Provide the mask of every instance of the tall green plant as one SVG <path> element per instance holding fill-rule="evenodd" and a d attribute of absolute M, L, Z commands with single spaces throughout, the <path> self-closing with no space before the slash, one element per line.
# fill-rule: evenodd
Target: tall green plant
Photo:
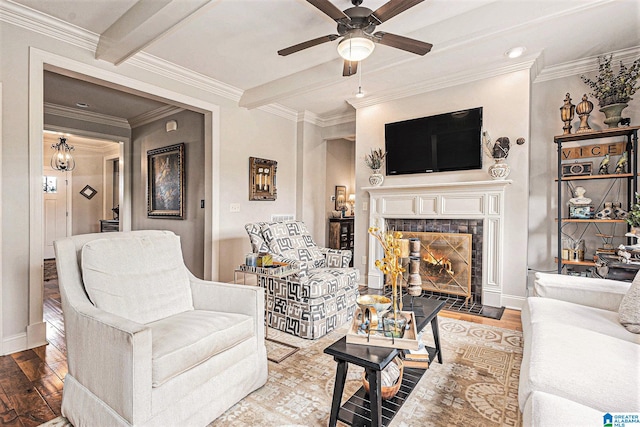
<path fill-rule="evenodd" d="M 598 73 L 593 81 L 582 74 L 581 78 L 592 90 L 591 96 L 597 99 L 601 107 L 617 103 L 628 103 L 632 96 L 638 89 L 637 83 L 640 76 L 640 58 L 634 61 L 628 68 L 621 61 L 619 72 L 615 75 L 612 66 L 612 55 L 598 57 Z"/>

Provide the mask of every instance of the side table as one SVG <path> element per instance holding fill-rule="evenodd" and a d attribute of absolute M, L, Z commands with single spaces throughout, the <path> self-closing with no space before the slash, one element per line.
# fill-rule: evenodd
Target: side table
<path fill-rule="evenodd" d="M 381 394 L 381 371 L 397 356 L 404 351 L 398 349 L 358 344 L 348 344 L 345 336 L 325 349 L 324 353 L 333 356 L 337 364 L 329 427 L 336 426 L 338 420 L 353 426 L 366 426 L 379 427 L 388 425 L 426 371 L 418 368 L 405 368 L 401 386 L 397 396 L 387 401 L 382 401 Z M 440 345 L 437 315 L 446 303 L 442 301 L 434 301 L 422 298 L 409 299 L 405 298 L 404 303 L 405 310 L 411 308 L 415 313 L 417 329 L 420 331 L 430 323 L 434 334 L 434 347 L 427 347 L 430 359 L 442 363 L 442 354 Z M 364 367 L 369 381 L 370 387 L 369 399 L 366 399 L 366 394 L 362 386 L 341 408 L 341 402 L 349 363 Z"/>
<path fill-rule="evenodd" d="M 234 283 L 238 284 L 238 275 L 243 273 L 243 279 L 242 284 L 247 286 L 246 277 L 247 274 L 251 274 L 256 276 L 256 285 L 260 287 L 260 280 L 261 276 L 266 277 L 274 277 L 281 278 L 297 272 L 295 269 L 279 267 L 273 268 L 265 268 L 250 266 L 243 264 L 234 270 Z M 271 316 L 271 311 L 269 301 L 268 289 L 265 288 L 265 340 L 266 340 L 291 349 L 279 358 L 275 358 L 268 355 L 267 359 L 278 364 L 298 351 L 301 348 L 288 343 L 268 337 L 269 326 L 269 319 Z M 272 298 L 274 305 L 276 300 Z"/>

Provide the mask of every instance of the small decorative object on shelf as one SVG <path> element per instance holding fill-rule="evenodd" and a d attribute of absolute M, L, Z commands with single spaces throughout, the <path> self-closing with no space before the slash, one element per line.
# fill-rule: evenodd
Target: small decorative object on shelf
<path fill-rule="evenodd" d="M 617 174 L 621 174 L 626 173 L 628 161 L 628 153 L 625 151 L 622 155 L 618 160 L 616 165 L 615 172 Z"/>
<path fill-rule="evenodd" d="M 571 134 L 571 123 L 574 118 L 575 106 L 571 102 L 570 94 L 567 92 L 564 101 L 564 105 L 560 109 L 561 115 L 561 119 L 564 123 L 563 130 L 563 134 Z"/>
<path fill-rule="evenodd" d="M 370 154 L 365 155 L 365 163 L 373 172 L 369 178 L 370 185 L 375 186 L 380 186 L 384 180 L 384 176 L 381 172 L 382 164 L 386 155 L 381 149 L 376 149 L 378 150 L 371 149 Z"/>
<path fill-rule="evenodd" d="M 569 164 L 562 164 L 562 177 L 573 176 L 578 176 L 591 175 L 592 171 L 592 162 L 580 162 L 576 161 L 575 163 Z"/>
<path fill-rule="evenodd" d="M 576 187 L 575 192 L 575 196 L 569 200 L 569 218 L 576 219 L 589 219 L 593 217 L 593 206 L 591 205 L 592 199 L 585 197 L 586 190 L 582 187 Z"/>
<path fill-rule="evenodd" d="M 603 122 L 611 128 L 615 128 L 621 120 L 621 113 L 623 109 L 627 107 L 632 95 L 636 92 L 638 88 L 637 83 L 640 76 L 640 58 L 634 61 L 628 68 L 621 62 L 617 75 L 614 75 L 611 64 L 613 55 L 598 57 L 598 74 L 594 80 L 582 75 L 581 79 L 594 91 L 590 94 L 599 101 L 600 111 L 604 113 L 606 118 Z"/>
<path fill-rule="evenodd" d="M 600 164 L 598 174 L 603 175 L 609 175 L 609 171 L 610 155 L 606 153 Z"/>
<path fill-rule="evenodd" d="M 580 120 L 580 124 L 577 133 L 588 132 L 592 131 L 591 127 L 589 126 L 588 121 L 589 116 L 593 109 L 593 103 L 587 100 L 587 94 L 584 94 L 581 101 L 576 108 L 576 112 L 578 113 Z"/>

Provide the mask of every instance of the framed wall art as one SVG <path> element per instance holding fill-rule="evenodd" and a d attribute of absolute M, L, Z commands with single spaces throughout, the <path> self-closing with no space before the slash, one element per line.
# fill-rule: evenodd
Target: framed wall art
<path fill-rule="evenodd" d="M 346 186 L 344 186 L 338 185 L 340 186 L 335 186 L 335 210 L 340 211 L 344 209 L 342 208 L 346 208 L 347 203 Z"/>
<path fill-rule="evenodd" d="M 148 209 L 148 217 L 157 218 L 184 219 L 185 173 L 185 143 L 180 143 L 173 145 L 147 151 L 147 160 L 148 180 L 147 187 Z"/>
<path fill-rule="evenodd" d="M 86 185 L 79 193 L 88 199 L 94 198 L 93 197 L 97 194 L 97 190 L 93 189 L 90 185 Z"/>
<path fill-rule="evenodd" d="M 253 157 L 249 157 L 249 200 L 254 201 L 271 201 L 276 200 L 277 196 L 276 179 L 277 165 L 277 161 Z"/>

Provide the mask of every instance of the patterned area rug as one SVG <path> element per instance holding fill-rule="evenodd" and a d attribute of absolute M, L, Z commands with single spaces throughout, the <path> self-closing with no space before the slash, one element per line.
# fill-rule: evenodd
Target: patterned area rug
<path fill-rule="evenodd" d="M 444 364 L 433 363 L 418 384 L 390 425 L 397 427 L 419 427 L 461 426 L 470 427 L 503 426 L 522 426 L 517 400 L 518 379 L 522 355 L 522 336 L 520 332 L 440 317 L 439 322 Z M 288 426 L 311 427 L 328 425 L 336 365 L 332 358 L 323 353 L 324 348 L 347 333 L 344 327 L 316 341 L 305 340 L 274 330 L 269 330 L 269 336 L 300 347 L 299 351 L 278 364 L 269 362 L 269 375 L 267 384 L 232 407 L 208 427 Z M 361 386 L 362 368 L 349 366 L 343 402 Z M 44 425 L 50 427 L 68 426 L 65 419 L 60 417 Z M 425 340 L 432 346 L 430 330 L 429 326 L 424 333 Z"/>
<path fill-rule="evenodd" d="M 517 401 L 517 391 L 522 352 L 522 336 L 520 332 L 440 317 L 439 322 L 444 364 L 433 363 L 407 401 L 392 421 L 391 426 L 405 427 L 410 426 L 520 426 L 522 423 Z M 275 330 L 268 331 L 270 337 L 299 346 L 300 350 L 279 364 L 269 362 L 269 376 L 267 384 L 241 401 L 212 423 L 209 427 L 236 426 L 282 426 L 287 425 L 324 426 L 328 423 L 336 365 L 333 358 L 324 354 L 323 349 L 347 333 L 343 328 L 315 341 L 303 340 Z M 361 387 L 362 368 L 350 366 L 343 401 Z M 424 336 L 428 343 L 432 338 L 428 327 Z"/>

